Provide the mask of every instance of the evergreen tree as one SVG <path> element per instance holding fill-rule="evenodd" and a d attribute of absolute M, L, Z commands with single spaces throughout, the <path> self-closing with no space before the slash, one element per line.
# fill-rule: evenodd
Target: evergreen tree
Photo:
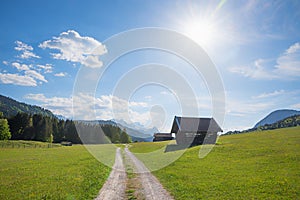
<path fill-rule="evenodd" d="M 80 138 L 77 132 L 75 124 L 72 120 L 67 120 L 65 124 L 64 131 L 65 140 L 68 141 L 72 142 L 73 143 L 80 144 L 81 142 Z"/>
<path fill-rule="evenodd" d="M 126 132 L 126 129 L 122 129 L 124 130 L 121 132 L 120 138 L 120 142 L 123 143 L 130 143 L 131 142 L 131 138 L 129 136 Z"/>
<path fill-rule="evenodd" d="M 7 140 L 11 138 L 11 134 L 9 128 L 9 127 L 7 119 L 0 119 L 0 140 Z"/>
<path fill-rule="evenodd" d="M 9 125 L 12 137 L 12 139 L 17 140 L 25 139 L 24 138 L 24 134 L 26 129 L 32 126 L 31 122 L 32 124 L 31 117 L 31 116 L 25 113 L 18 113 L 17 115 L 13 117 L 8 120 Z"/>

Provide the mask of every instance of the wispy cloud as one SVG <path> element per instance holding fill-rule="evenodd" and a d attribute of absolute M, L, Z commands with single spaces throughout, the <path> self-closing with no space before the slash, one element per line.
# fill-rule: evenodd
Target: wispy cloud
<path fill-rule="evenodd" d="M 262 111 L 271 109 L 274 105 L 274 102 L 268 101 L 269 102 L 261 101 L 255 101 L 251 100 L 245 101 L 233 99 L 228 99 L 230 100 L 226 101 L 226 113 L 229 115 L 242 117 L 248 115 L 255 114 Z"/>
<path fill-rule="evenodd" d="M 13 62 L 11 65 L 17 69 L 19 70 L 17 71 L 23 71 L 30 70 L 31 66 L 26 64 L 21 64 L 17 62 Z"/>
<path fill-rule="evenodd" d="M 33 47 L 27 44 L 20 41 L 17 41 L 15 42 L 17 46 L 16 45 L 15 50 L 22 52 L 21 53 L 21 55 L 17 56 L 24 59 L 33 58 L 40 58 L 40 56 L 38 56 L 34 53 L 31 51 L 33 51 Z"/>
<path fill-rule="evenodd" d="M 285 90 L 275 90 L 275 91 L 268 93 L 263 93 L 257 96 L 251 97 L 254 99 L 256 99 L 267 98 L 276 96 L 281 95 L 285 93 Z"/>
<path fill-rule="evenodd" d="M 293 104 L 291 107 L 291 108 L 300 110 L 300 103 L 296 103 L 298 104 Z"/>
<path fill-rule="evenodd" d="M 47 64 L 43 65 L 39 64 L 36 66 L 41 69 L 43 69 L 44 73 L 52 73 L 53 71 L 53 65 L 51 64 Z"/>
<path fill-rule="evenodd" d="M 274 67 L 276 68 L 274 72 L 275 73 L 279 75 L 277 76 L 283 76 L 287 77 L 296 78 L 300 77 L 300 43 L 295 43 L 286 50 L 277 60 L 277 65 Z"/>
<path fill-rule="evenodd" d="M 280 79 L 287 80 L 293 80 L 300 77 L 300 43 L 295 43 L 287 49 L 275 60 L 276 64 L 270 67 L 271 59 L 259 59 L 255 60 L 252 64 L 244 66 L 233 67 L 229 68 L 230 72 L 239 74 L 243 76 L 255 79 L 268 80 Z"/>
<path fill-rule="evenodd" d="M 88 67 L 95 68 L 102 66 L 102 62 L 99 58 L 99 56 L 105 54 L 107 51 L 105 46 L 101 43 L 95 39 L 91 37 L 82 36 L 77 32 L 73 30 L 68 30 L 67 32 L 63 32 L 57 37 L 53 37 L 52 40 L 48 40 L 41 43 L 39 46 L 44 49 L 48 48 L 50 49 L 54 49 L 59 51 L 59 53 L 50 53 L 54 59 L 59 59 L 73 62 L 77 62 Z"/>
<path fill-rule="evenodd" d="M 48 82 L 43 75 L 37 72 L 38 71 L 30 70 L 26 70 L 25 73 L 26 76 L 34 78 L 34 79 L 42 81 L 47 83 Z"/>
<path fill-rule="evenodd" d="M 62 72 L 54 74 L 54 76 L 59 77 L 64 77 L 68 74 L 65 72 Z"/>
<path fill-rule="evenodd" d="M 4 84 L 10 84 L 22 86 L 37 86 L 37 83 L 35 79 L 29 76 L 25 75 L 14 74 L 8 73 L 2 74 L 4 73 L 0 73 L 0 82 Z"/>
<path fill-rule="evenodd" d="M 18 62 L 15 62 L 11 63 L 11 66 L 15 68 L 20 72 L 18 73 L 1 73 L 0 79 L 1 83 L 6 84 L 10 84 L 22 86 L 37 86 L 37 81 L 41 81 L 40 83 L 44 82 L 46 83 L 48 82 L 44 76 L 42 74 L 35 70 L 34 69 L 32 65 L 24 64 Z"/>

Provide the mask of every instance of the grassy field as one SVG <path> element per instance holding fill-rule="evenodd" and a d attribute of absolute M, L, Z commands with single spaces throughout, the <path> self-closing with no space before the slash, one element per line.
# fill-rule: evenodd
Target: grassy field
<path fill-rule="evenodd" d="M 14 141 L 16 140 L 11 140 L 3 141 L 5 140 L 0 140 L 0 148 L 46 148 L 61 147 L 62 145 L 60 144 L 50 143 L 34 141 L 28 141 L 20 140 Z"/>
<path fill-rule="evenodd" d="M 129 149 L 130 147 L 130 151 L 134 153 L 134 152 L 139 153 L 146 153 L 150 152 L 163 148 L 169 143 L 170 143 L 169 141 L 166 141 L 162 142 L 144 142 L 134 143 L 130 144 Z"/>
<path fill-rule="evenodd" d="M 24 149 L 24 142 L 20 141 L 20 146 L 15 141 L 14 148 L 0 148 L 0 200 L 9 199 L 92 199 L 96 196 L 109 174 L 110 168 L 100 163 L 81 145 L 77 145 L 70 147 L 44 148 L 26 148 L 28 147 L 34 147 L 36 143 L 34 142 L 31 144 L 26 143 L 27 146 Z"/>
<path fill-rule="evenodd" d="M 199 159 L 198 154 L 200 147 L 194 147 L 190 148 L 176 161 L 164 168 L 154 172 L 157 177 L 176 199 L 297 199 L 300 195 L 300 126 L 294 128 L 280 129 L 269 131 L 258 132 L 220 137 L 218 143 L 208 155 L 204 159 Z M 146 149 L 140 144 L 133 144 L 131 149 L 135 152 L 145 152 L 152 148 L 154 150 L 160 148 L 160 143 L 148 143 Z"/>

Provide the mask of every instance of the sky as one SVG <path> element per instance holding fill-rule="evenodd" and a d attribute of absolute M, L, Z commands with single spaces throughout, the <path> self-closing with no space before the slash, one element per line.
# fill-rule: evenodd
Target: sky
<path fill-rule="evenodd" d="M 115 37 L 127 31 L 152 27 L 172 31 L 183 35 L 199 45 L 206 53 L 212 62 L 222 83 L 224 95 L 224 118 L 217 120 L 224 131 L 233 130 L 240 130 L 252 127 L 261 119 L 271 112 L 278 109 L 300 109 L 300 2 L 296 0 L 268 1 L 248 0 L 184 1 L 168 0 L 137 1 L 133 0 L 119 1 L 29 1 L 3 0 L 0 5 L 0 94 L 10 97 L 19 101 L 44 107 L 59 115 L 69 118 L 116 120 L 139 124 L 146 127 L 156 126 L 161 131 L 169 131 L 175 114 L 180 116 L 209 117 L 213 116 L 212 92 L 206 78 L 195 70 L 191 64 L 177 55 L 162 50 L 145 48 L 127 53 L 108 65 L 104 60 L 114 51 L 109 42 Z M 77 92 L 78 88 L 89 84 L 79 78 L 83 75 L 89 76 L 88 80 L 94 80 L 95 85 L 82 92 Z M 121 49 L 138 41 L 134 39 L 118 43 L 113 47 Z M 133 81 L 140 84 L 132 87 Z M 86 69 L 90 74 L 83 74 Z M 154 44 L 157 38 L 153 38 Z"/>

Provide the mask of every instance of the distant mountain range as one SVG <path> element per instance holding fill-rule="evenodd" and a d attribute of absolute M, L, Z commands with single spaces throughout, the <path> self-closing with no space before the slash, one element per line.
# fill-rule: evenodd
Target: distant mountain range
<path fill-rule="evenodd" d="M 272 124 L 284 119 L 288 117 L 290 117 L 296 115 L 300 115 L 300 111 L 287 109 L 283 109 L 281 110 L 277 110 L 272 112 L 264 118 L 261 120 L 256 124 L 255 124 L 254 128 L 256 128 L 260 126 L 263 126 L 267 124 Z"/>
<path fill-rule="evenodd" d="M 125 129 L 127 134 L 131 137 L 132 141 L 145 142 L 149 142 L 153 140 L 153 134 L 159 131 L 155 128 L 147 129 L 143 127 L 137 127 L 133 128 L 134 125 L 129 124 L 123 121 L 119 122 L 117 122 L 114 120 L 79 120 L 80 122 L 94 125 L 98 125 L 97 124 L 101 126 L 107 125 L 118 126 L 121 130 Z"/>
<path fill-rule="evenodd" d="M 240 131 L 230 131 L 224 134 L 225 135 L 235 134 L 246 133 L 254 131 L 265 130 L 270 130 L 280 128 L 285 128 L 289 127 L 300 126 L 300 111 L 284 109 L 285 110 L 277 110 L 273 112 L 272 112 L 263 119 L 257 123 L 254 127 L 246 130 Z"/>
<path fill-rule="evenodd" d="M 132 141 L 145 142 L 149 142 L 153 140 L 153 134 L 159 131 L 158 130 L 156 127 L 150 128 L 146 128 L 141 125 L 138 123 L 129 124 L 122 120 L 94 120 L 88 121 L 84 120 L 84 122 L 92 124 L 107 125 L 111 125 L 120 127 L 122 129 L 126 129 L 126 133 L 132 138 Z"/>
<path fill-rule="evenodd" d="M 45 116 L 54 117 L 56 116 L 51 112 L 51 111 L 38 106 L 26 104 L 26 103 L 19 102 L 11 98 L 1 95 L 0 96 L 0 112 L 2 112 L 4 116 L 4 117 L 8 118 L 14 116 L 19 112 L 22 112 L 30 114 L 40 114 Z"/>

